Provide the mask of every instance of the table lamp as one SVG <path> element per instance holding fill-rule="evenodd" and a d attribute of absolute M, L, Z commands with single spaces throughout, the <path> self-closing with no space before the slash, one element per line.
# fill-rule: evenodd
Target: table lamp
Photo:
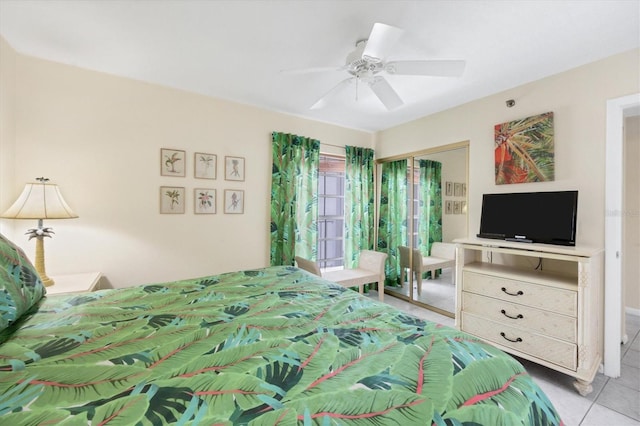
<path fill-rule="evenodd" d="M 11 207 L 0 216 L 4 218 L 21 219 L 38 219 L 38 227 L 30 229 L 25 233 L 29 236 L 29 240 L 36 237 L 36 250 L 35 267 L 42 281 L 45 286 L 52 286 L 55 282 L 46 275 L 44 256 L 44 237 L 51 237 L 52 229 L 43 227 L 43 219 L 59 219 L 76 218 L 79 216 L 73 212 L 63 198 L 57 185 L 48 182 L 48 178 L 41 177 L 35 179 L 39 182 L 33 183 L 27 183 L 21 194 Z"/>

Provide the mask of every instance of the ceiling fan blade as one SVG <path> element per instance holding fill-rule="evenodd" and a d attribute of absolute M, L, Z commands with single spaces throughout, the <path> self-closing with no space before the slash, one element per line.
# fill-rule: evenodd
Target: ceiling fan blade
<path fill-rule="evenodd" d="M 388 110 L 392 110 L 404 104 L 404 103 L 397 93 L 391 86 L 385 78 L 377 76 L 369 84 L 374 93 L 380 100 Z"/>
<path fill-rule="evenodd" d="M 380 23 L 375 23 L 367 41 L 362 57 L 375 62 L 379 62 L 385 59 L 404 32 L 402 29 Z"/>
<path fill-rule="evenodd" d="M 461 60 L 414 60 L 412 61 L 393 61 L 387 63 L 385 69 L 389 74 L 406 75 L 438 76 L 453 77 L 458 77 L 462 75 L 465 67 L 465 61 Z"/>
<path fill-rule="evenodd" d="M 312 110 L 324 108 L 329 102 L 333 98 L 347 86 L 356 78 L 354 77 L 350 77 L 340 82 L 324 95 L 313 104 L 310 108 Z"/>

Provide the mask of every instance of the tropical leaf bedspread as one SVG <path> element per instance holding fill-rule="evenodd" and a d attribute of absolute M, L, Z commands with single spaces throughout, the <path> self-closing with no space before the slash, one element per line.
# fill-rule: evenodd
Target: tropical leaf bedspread
<path fill-rule="evenodd" d="M 77 295 L 47 296 L 36 312 L 0 336 L 0 425 L 158 425 L 162 424 L 205 425 L 249 424 L 262 425 L 463 425 L 527 425 L 562 424 L 552 404 L 518 362 L 502 352 L 454 329 L 421 320 L 292 267 L 273 267 L 180 281 Z"/>

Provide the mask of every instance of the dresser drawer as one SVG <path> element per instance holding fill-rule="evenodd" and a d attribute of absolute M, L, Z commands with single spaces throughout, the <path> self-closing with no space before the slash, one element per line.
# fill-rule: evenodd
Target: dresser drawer
<path fill-rule="evenodd" d="M 523 328 L 573 343 L 577 343 L 577 322 L 576 318 L 501 300 L 466 292 L 462 292 L 462 310 L 466 312 L 516 328 Z"/>
<path fill-rule="evenodd" d="M 481 338 L 541 359 L 575 371 L 577 367 L 577 345 L 559 340 L 533 332 L 509 326 L 473 315 L 463 311 L 461 324 L 462 330 Z"/>
<path fill-rule="evenodd" d="M 577 316 L 577 292 L 548 286 L 544 286 L 535 284 L 467 271 L 463 271 L 463 290 L 469 292 L 483 295 L 515 303 L 543 309 L 566 315 Z"/>

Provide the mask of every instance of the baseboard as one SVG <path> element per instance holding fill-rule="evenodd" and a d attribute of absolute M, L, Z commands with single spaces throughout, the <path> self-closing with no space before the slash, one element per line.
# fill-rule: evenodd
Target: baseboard
<path fill-rule="evenodd" d="M 640 309 L 625 307 L 625 312 L 627 315 L 640 316 Z"/>

